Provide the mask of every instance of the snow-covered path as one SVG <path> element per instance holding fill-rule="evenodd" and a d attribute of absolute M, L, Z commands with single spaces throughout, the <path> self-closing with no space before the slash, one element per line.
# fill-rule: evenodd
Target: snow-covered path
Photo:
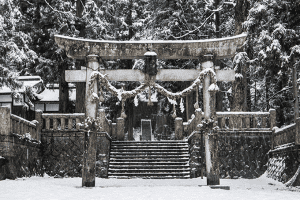
<path fill-rule="evenodd" d="M 230 186 L 230 190 L 212 189 L 206 186 L 199 187 L 199 185 L 206 185 L 206 179 L 196 178 L 198 179 L 172 179 L 168 180 L 154 179 L 106 179 L 96 178 L 96 188 L 81 188 L 81 178 L 67 178 L 59 179 L 51 177 L 40 177 L 22 178 L 15 180 L 8 180 L 0 181 L 0 200 L 28 200 L 26 199 L 34 200 L 80 200 L 87 199 L 108 200 L 112 199 L 116 200 L 137 199 L 151 199 L 155 200 L 164 199 L 177 200 L 175 199 L 192 200 L 192 199 L 223 200 L 243 199 L 250 200 L 271 200 L 287 199 L 292 200 L 300 199 L 300 193 L 298 188 L 294 188 L 295 191 L 290 191 L 282 184 L 263 176 L 259 178 L 250 180 L 246 179 L 221 179 L 221 185 Z"/>

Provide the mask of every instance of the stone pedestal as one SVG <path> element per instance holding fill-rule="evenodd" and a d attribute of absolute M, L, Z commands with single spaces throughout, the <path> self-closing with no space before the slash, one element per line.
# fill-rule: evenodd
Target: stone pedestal
<path fill-rule="evenodd" d="M 118 118 L 117 119 L 117 125 L 116 123 L 117 129 L 117 140 L 120 141 L 124 141 L 125 136 L 124 129 L 124 122 L 125 124 L 124 118 L 120 118 L 122 117 Z"/>
<path fill-rule="evenodd" d="M 84 142 L 84 151 L 83 160 L 82 179 L 82 187 L 95 187 L 95 183 L 96 163 L 96 157 L 97 147 L 96 143 L 97 139 L 96 131 L 95 129 L 93 130 L 85 133 Z"/>
<path fill-rule="evenodd" d="M 175 139 L 178 140 L 182 140 L 183 138 L 183 119 L 178 117 L 175 119 Z"/>
<path fill-rule="evenodd" d="M 12 156 L 12 150 L 10 146 L 9 139 L 11 128 L 10 109 L 7 107 L 0 107 L 0 140 L 0 155 L 5 156 L 3 157 Z"/>
<path fill-rule="evenodd" d="M 211 161 L 210 165 L 207 165 L 207 185 L 220 185 L 219 171 L 219 167 L 218 152 L 218 138 L 216 134 L 209 134 L 211 135 L 206 135 L 206 141 L 208 141 L 208 154 L 205 155 L 208 155 L 209 153 L 210 161 Z"/>

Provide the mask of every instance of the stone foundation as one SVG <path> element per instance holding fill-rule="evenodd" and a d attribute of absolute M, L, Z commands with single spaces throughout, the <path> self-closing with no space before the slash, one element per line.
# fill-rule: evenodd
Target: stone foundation
<path fill-rule="evenodd" d="M 268 177 L 279 181 L 285 183 L 291 179 L 295 174 L 300 164 L 299 151 L 299 146 L 295 145 L 284 145 L 278 147 L 270 152 L 269 155 L 268 167 L 267 171 Z M 300 186 L 300 180 L 298 176 L 298 180 L 296 180 L 295 184 Z"/>
<path fill-rule="evenodd" d="M 42 135 L 42 144 L 43 164 L 45 173 L 51 176 L 64 177 L 82 177 L 82 172 L 84 136 L 84 132 L 68 132 L 70 133 L 55 134 L 55 135 L 48 133 Z M 106 133 L 102 132 L 97 134 L 97 143 L 96 166 L 96 176 L 98 177 L 107 178 L 107 173 L 110 147 L 111 137 Z"/>
<path fill-rule="evenodd" d="M 265 172 L 267 168 L 268 158 L 268 152 L 271 148 L 271 132 L 263 133 L 258 133 L 246 134 L 242 132 L 220 132 L 218 136 L 218 154 L 219 162 L 220 178 L 256 178 L 260 176 Z M 191 173 L 191 177 L 193 178 L 201 176 L 201 170 L 205 171 L 204 172 L 204 176 L 206 176 L 205 169 L 205 164 L 204 141 L 201 147 L 201 134 L 194 132 L 189 138 L 190 160 Z"/>
<path fill-rule="evenodd" d="M 22 137 L 14 134 L 8 135 L 0 135 L 0 147 L 6 147 L 0 149 L 0 157 L 2 157 L 0 160 L 0 180 L 9 179 L 14 179 L 18 177 L 28 177 L 36 175 L 42 175 L 42 170 L 40 150 L 40 145 L 37 141 Z"/>

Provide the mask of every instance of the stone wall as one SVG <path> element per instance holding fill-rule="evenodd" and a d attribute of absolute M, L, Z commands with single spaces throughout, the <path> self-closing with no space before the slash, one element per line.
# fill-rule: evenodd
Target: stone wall
<path fill-rule="evenodd" d="M 0 162 L 0 180 L 3 180 L 7 178 L 12 179 L 19 177 L 29 177 L 35 175 L 42 175 L 42 170 L 41 159 L 40 150 L 39 152 L 40 145 L 37 141 L 14 134 L 8 135 L 0 135 L 0 147 L 5 147 L 6 149 L 0 148 L 0 155 L 2 158 Z M 6 151 L 8 147 L 9 151 Z"/>
<path fill-rule="evenodd" d="M 268 158 L 268 154 L 267 154 L 271 147 L 271 132 L 254 132 L 248 133 L 240 131 L 234 132 L 219 132 L 218 141 L 218 154 L 219 160 L 220 178 L 254 178 L 258 177 L 264 173 L 267 168 Z M 205 141 L 201 142 L 201 134 L 195 132 L 189 137 L 190 157 L 190 164 L 192 177 L 199 177 L 201 174 L 201 170 L 203 169 L 205 177 L 205 163 L 204 142 Z M 201 148 L 201 143 L 203 145 Z M 201 153 L 203 158 L 201 158 Z"/>
<path fill-rule="evenodd" d="M 268 163 L 267 176 L 270 178 L 272 178 L 281 182 L 285 183 L 291 179 L 295 174 L 300 164 L 300 159 L 299 154 L 300 156 L 299 146 L 293 145 L 286 145 L 277 148 L 271 151 L 270 150 Z M 300 179 L 298 178 L 298 183 L 295 184 L 300 185 Z"/>
<path fill-rule="evenodd" d="M 258 133 L 251 133 L 254 135 L 235 135 L 232 133 L 221 134 L 218 139 L 219 141 L 219 150 L 218 152 L 220 168 L 220 178 L 236 178 L 240 177 L 245 178 L 256 178 L 262 175 L 266 171 L 267 167 L 268 157 L 267 153 L 271 148 L 271 132 L 262 134 Z"/>
<path fill-rule="evenodd" d="M 66 132 L 58 134 L 53 134 L 49 132 L 42 134 L 42 160 L 44 168 L 45 173 L 51 176 L 64 177 L 82 177 L 82 170 L 84 142 L 84 132 Z M 106 132 L 102 132 L 97 134 L 97 143 L 96 166 L 96 176 L 104 178 L 107 177 L 109 156 L 111 138 Z"/>
<path fill-rule="evenodd" d="M 201 170 L 205 171 L 205 167 L 204 148 L 204 144 L 201 139 L 201 135 L 200 132 L 196 132 L 196 131 L 190 135 L 188 139 L 190 156 L 189 164 L 191 169 L 191 178 L 201 177 Z"/>

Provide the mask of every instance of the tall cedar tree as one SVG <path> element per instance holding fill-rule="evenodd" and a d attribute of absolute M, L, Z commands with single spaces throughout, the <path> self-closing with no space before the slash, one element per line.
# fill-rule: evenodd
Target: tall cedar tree
<path fill-rule="evenodd" d="M 236 61 L 245 61 L 249 64 L 250 77 L 252 81 L 252 94 L 255 98 L 251 99 L 254 104 L 254 110 L 266 111 L 271 107 L 276 109 L 277 113 L 277 121 L 279 126 L 291 123 L 293 116 L 293 109 L 292 80 L 291 74 L 294 63 L 291 56 L 299 43 L 299 22 L 300 0 L 288 0 L 284 1 L 276 0 L 262 0 L 264 1 L 255 2 L 249 12 L 247 19 L 243 25 L 246 29 L 248 33 L 246 44 L 246 50 L 247 54 L 243 54 L 242 59 Z M 299 65 L 297 60 L 295 65 Z"/>

